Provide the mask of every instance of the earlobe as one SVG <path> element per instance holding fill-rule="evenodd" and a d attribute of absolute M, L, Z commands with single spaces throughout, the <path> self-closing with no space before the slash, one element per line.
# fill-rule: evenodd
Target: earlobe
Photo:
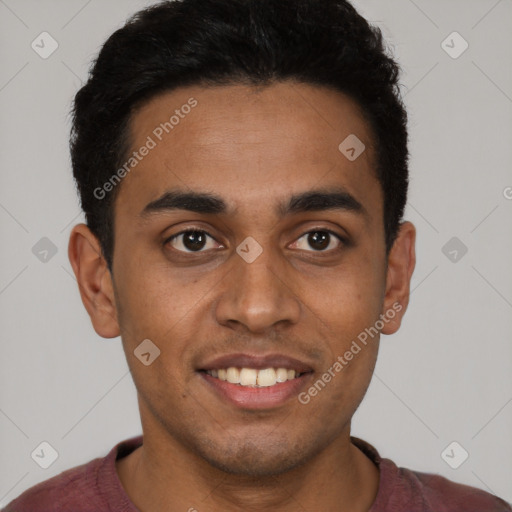
<path fill-rule="evenodd" d="M 98 240 L 85 224 L 78 224 L 73 229 L 71 233 L 68 248 L 68 256 L 76 278 L 83 303 L 91 319 L 94 328 L 97 334 L 105 338 L 112 338 L 120 335 L 111 275 L 101 251 L 101 247 Z"/>
<path fill-rule="evenodd" d="M 386 281 L 386 290 L 385 294 L 382 314 L 385 315 L 387 320 L 384 327 L 381 332 L 384 334 L 392 334 L 398 330 L 408 305 L 410 292 L 410 281 L 416 264 L 415 245 L 416 231 L 414 225 L 410 222 L 403 222 L 400 226 L 399 232 L 388 257 L 388 267 Z"/>

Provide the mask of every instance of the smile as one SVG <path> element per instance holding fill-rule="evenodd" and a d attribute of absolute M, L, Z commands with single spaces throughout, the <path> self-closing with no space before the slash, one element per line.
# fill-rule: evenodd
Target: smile
<path fill-rule="evenodd" d="M 226 368 L 206 370 L 207 374 L 217 379 L 241 386 L 254 387 L 268 387 L 285 382 L 289 380 L 293 380 L 303 375 L 292 369 L 280 368 L 271 368 L 259 369 L 243 367 L 245 368 L 230 367 Z"/>

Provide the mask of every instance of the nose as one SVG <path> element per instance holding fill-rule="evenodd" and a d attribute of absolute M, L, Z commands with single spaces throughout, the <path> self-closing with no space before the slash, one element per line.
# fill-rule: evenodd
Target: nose
<path fill-rule="evenodd" d="M 264 333 L 271 329 L 275 329 L 279 325 L 290 325 L 298 323 L 301 313 L 300 300 L 293 288 L 291 273 L 291 267 L 287 267 L 285 261 L 279 260 L 278 255 L 267 249 L 262 252 L 255 261 L 249 263 L 237 254 L 232 255 L 234 259 L 232 271 L 228 273 L 222 284 L 221 294 L 216 306 L 216 316 L 219 324 L 237 329 L 243 328 L 248 331 L 255 333 Z"/>

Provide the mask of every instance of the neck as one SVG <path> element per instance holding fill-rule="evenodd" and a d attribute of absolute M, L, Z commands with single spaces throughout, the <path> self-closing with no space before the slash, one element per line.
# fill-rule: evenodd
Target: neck
<path fill-rule="evenodd" d="M 187 511 L 231 512 L 242 510 L 253 512 L 272 510 L 276 512 L 289 512 L 299 510 L 309 510 L 365 512 L 369 510 L 376 496 L 379 483 L 379 473 L 377 467 L 351 442 L 349 426 L 346 432 L 313 458 L 299 467 L 279 475 L 253 477 L 246 475 L 231 474 L 216 468 L 168 436 L 160 433 L 145 436 L 143 445 L 126 457 L 116 462 L 117 471 L 122 484 L 133 503 L 141 510 L 160 510 L 168 512 Z"/>

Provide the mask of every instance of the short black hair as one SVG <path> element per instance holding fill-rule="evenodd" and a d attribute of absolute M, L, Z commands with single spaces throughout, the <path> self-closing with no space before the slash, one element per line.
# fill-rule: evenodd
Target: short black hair
<path fill-rule="evenodd" d="M 88 226 L 98 239 L 108 267 L 112 271 L 114 240 L 114 204 L 120 185 L 100 197 L 97 192 L 126 160 L 130 145 L 130 121 L 135 109 L 159 93 L 188 85 L 210 86 L 236 84 L 263 86 L 287 80 L 334 89 L 345 94 L 358 104 L 371 129 L 377 158 L 376 171 L 384 196 L 384 224 L 386 249 L 388 254 L 398 232 L 406 201 L 408 181 L 407 116 L 399 90 L 400 67 L 387 50 L 380 29 L 369 24 L 347 0 L 175 0 L 161 2 L 136 13 L 106 41 L 90 70 L 88 81 L 76 94 L 72 112 L 73 118 L 70 142 L 73 171 Z"/>

